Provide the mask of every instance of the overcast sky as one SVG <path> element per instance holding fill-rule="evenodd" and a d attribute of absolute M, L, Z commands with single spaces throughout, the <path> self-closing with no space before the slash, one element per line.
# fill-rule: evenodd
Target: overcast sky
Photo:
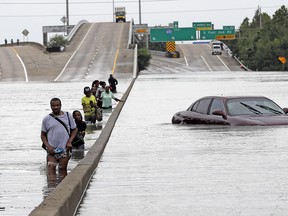
<path fill-rule="evenodd" d="M 271 16 L 283 5 L 288 6 L 288 0 L 201 0 L 141 0 L 141 18 L 142 24 L 147 24 L 150 26 L 160 25 L 165 26 L 174 21 L 178 21 L 180 27 L 192 27 L 192 22 L 213 22 L 215 29 L 221 29 L 223 25 L 234 25 L 237 29 L 245 17 L 248 17 L 251 21 L 259 5 L 264 13 L 265 12 Z M 63 25 L 61 18 L 66 15 L 66 4 L 67 0 L 0 0 L 0 43 L 3 44 L 6 37 L 9 42 L 12 38 L 15 42 L 18 38 L 20 41 L 27 40 L 42 43 L 42 26 Z M 69 0 L 69 11 L 70 25 L 74 25 L 82 20 L 86 20 L 90 22 L 113 22 L 113 1 L 115 6 L 125 6 L 127 13 L 127 21 L 134 19 L 135 24 L 139 24 L 139 0 Z M 25 28 L 29 31 L 28 37 L 24 37 L 22 33 Z"/>

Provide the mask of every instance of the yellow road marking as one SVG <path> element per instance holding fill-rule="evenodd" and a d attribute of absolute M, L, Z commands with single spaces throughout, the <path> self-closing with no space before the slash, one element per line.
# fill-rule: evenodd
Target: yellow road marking
<path fill-rule="evenodd" d="M 114 75 L 115 70 L 118 57 L 119 53 L 120 41 L 121 41 L 123 28 L 124 23 L 122 23 L 121 26 L 120 36 L 118 42 L 116 54 L 114 60 L 112 71 L 111 73 Z"/>

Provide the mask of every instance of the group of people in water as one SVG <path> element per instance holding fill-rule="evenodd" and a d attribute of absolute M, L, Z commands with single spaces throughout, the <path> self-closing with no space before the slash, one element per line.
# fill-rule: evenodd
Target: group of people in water
<path fill-rule="evenodd" d="M 58 98 L 52 98 L 50 102 L 51 113 L 45 116 L 42 121 L 41 132 L 42 147 L 47 151 L 47 165 L 48 173 L 52 174 L 56 174 L 56 168 L 58 164 L 59 171 L 67 174 L 67 166 L 71 155 L 72 149 L 84 149 L 84 141 L 81 145 L 73 146 L 76 137 L 80 137 L 84 140 L 86 127 L 87 129 L 87 124 L 95 124 L 97 119 L 98 115 L 102 114 L 102 109 L 112 109 L 112 99 L 116 101 L 122 101 L 114 96 L 117 91 L 116 85 L 118 85 L 118 82 L 111 73 L 108 81 L 110 85 L 106 85 L 106 82 L 97 80 L 93 81 L 91 87 L 88 86 L 84 87 L 84 95 L 81 100 L 84 116 L 84 120 L 80 111 L 78 110 L 73 111 L 72 115 L 68 112 L 61 111 L 61 100 Z"/>
<path fill-rule="evenodd" d="M 109 84 L 110 85 L 106 85 L 106 82 L 97 80 L 93 81 L 92 84 L 91 89 L 88 85 L 84 88 L 84 92 L 85 96 L 81 98 L 81 103 L 83 108 L 84 116 L 84 120 L 93 124 L 96 123 L 97 115 L 98 114 L 97 109 L 111 109 L 112 107 L 112 98 L 116 101 L 121 101 L 121 100 L 115 97 L 113 93 L 117 93 L 116 85 L 118 85 L 118 81 L 114 78 L 112 74 L 110 74 L 110 76 L 108 80 Z"/>

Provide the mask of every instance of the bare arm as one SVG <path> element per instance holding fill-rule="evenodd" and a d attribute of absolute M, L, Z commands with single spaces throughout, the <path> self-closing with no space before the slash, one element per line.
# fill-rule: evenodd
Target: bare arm
<path fill-rule="evenodd" d="M 48 143 L 47 132 L 41 131 L 41 139 L 43 143 L 46 147 L 46 150 L 49 154 L 53 154 L 54 152 L 54 147 L 52 146 Z"/>
<path fill-rule="evenodd" d="M 78 129 L 77 128 L 73 128 L 75 129 L 71 130 L 70 136 L 67 142 L 66 147 L 67 149 L 72 150 L 72 142 L 73 140 L 76 136 L 78 132 Z"/>

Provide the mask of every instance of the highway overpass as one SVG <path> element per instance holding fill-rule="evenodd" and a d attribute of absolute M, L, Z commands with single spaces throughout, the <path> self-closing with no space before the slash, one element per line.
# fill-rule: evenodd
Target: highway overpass
<path fill-rule="evenodd" d="M 128 49 L 131 42 L 132 30 L 132 22 L 122 23 L 110 23 L 86 23 L 82 24 L 73 36 L 68 45 L 63 52 L 55 53 L 48 53 L 43 46 L 38 45 L 34 43 L 20 43 L 20 46 L 14 45 L 0 46 L 0 58 L 1 63 L 0 68 L 1 74 L 0 81 L 81 81 L 86 80 L 91 82 L 96 79 L 106 79 L 108 74 L 117 72 L 117 76 L 126 76 L 132 72 L 133 68 L 134 53 L 132 49 Z M 162 56 L 153 55 L 153 59 L 151 62 L 150 72 L 156 66 L 156 71 L 163 70 L 167 71 L 172 68 L 177 68 L 178 70 L 190 72 L 197 71 L 234 71 L 241 70 L 238 62 L 229 55 L 224 52 L 222 56 L 211 56 L 211 47 L 207 44 L 194 44 L 181 44 L 177 45 L 177 49 L 181 54 L 180 59 L 169 59 Z"/>

